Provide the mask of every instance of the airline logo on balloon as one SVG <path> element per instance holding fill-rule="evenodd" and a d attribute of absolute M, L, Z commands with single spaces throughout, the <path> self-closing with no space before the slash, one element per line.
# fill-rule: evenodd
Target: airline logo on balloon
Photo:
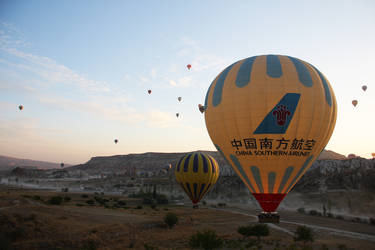
<path fill-rule="evenodd" d="M 232 147 L 236 149 L 235 154 L 238 156 L 244 156 L 248 155 L 253 156 L 302 156 L 304 157 L 309 156 L 316 142 L 315 140 L 303 138 L 289 138 L 285 139 L 284 137 L 276 139 L 264 137 L 265 138 L 250 138 L 234 139 L 231 142 Z M 253 134 L 285 134 L 292 119 L 300 99 L 300 94 L 294 93 L 286 93 L 281 99 L 266 116 L 254 132 Z"/>
<path fill-rule="evenodd" d="M 282 98 L 268 114 L 254 132 L 254 134 L 285 134 L 286 131 L 292 119 L 294 114 L 300 98 L 300 94 L 294 93 L 286 93 Z"/>

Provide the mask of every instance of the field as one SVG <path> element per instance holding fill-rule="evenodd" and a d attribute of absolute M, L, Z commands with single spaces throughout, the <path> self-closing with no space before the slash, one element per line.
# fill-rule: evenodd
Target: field
<path fill-rule="evenodd" d="M 308 215 L 284 210 L 280 212 L 282 220 L 280 224 L 270 224 L 270 236 L 263 237 L 259 242 L 256 238 L 245 238 L 237 232 L 238 227 L 251 224 L 256 224 L 257 211 L 249 209 L 245 206 L 231 206 L 219 207 L 215 204 L 207 204 L 198 209 L 193 209 L 189 206 L 168 205 L 158 205 L 153 207 L 143 204 L 141 199 L 89 193 L 73 193 L 53 192 L 46 190 L 30 190 L 12 189 L 8 187 L 0 187 L 0 249 L 189 249 L 189 238 L 198 231 L 209 229 L 214 230 L 225 244 L 219 249 L 303 249 L 303 243 L 294 241 L 294 232 L 298 226 L 305 224 L 314 230 L 315 239 L 313 243 L 307 243 L 304 249 L 375 249 L 375 226 L 369 224 Z M 164 216 L 171 212 L 179 216 L 177 225 L 169 229 L 163 221 Z M 58 202 L 51 197 L 60 197 L 60 205 L 51 205 Z"/>

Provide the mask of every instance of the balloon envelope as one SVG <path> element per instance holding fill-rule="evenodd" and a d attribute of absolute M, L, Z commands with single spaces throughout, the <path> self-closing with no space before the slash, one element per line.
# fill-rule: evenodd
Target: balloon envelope
<path fill-rule="evenodd" d="M 356 155 L 354 154 L 349 154 L 348 157 L 350 159 L 356 158 Z"/>
<path fill-rule="evenodd" d="M 150 90 L 148 90 L 148 94 L 151 94 L 152 91 Z"/>
<path fill-rule="evenodd" d="M 181 101 L 182 99 L 182 97 L 178 97 L 178 101 Z"/>
<path fill-rule="evenodd" d="M 276 55 L 264 55 L 244 59 L 234 63 L 225 69 L 216 77 L 207 91 L 205 103 L 205 119 L 207 129 L 212 141 L 217 149 L 231 166 L 257 200 L 260 205 L 265 212 L 274 212 L 285 196 L 293 187 L 320 154 L 330 138 L 334 128 L 337 114 L 336 101 L 333 91 L 328 81 L 322 73 L 308 63 L 293 57 Z"/>
<path fill-rule="evenodd" d="M 19 110 L 23 110 L 23 106 L 21 105 L 19 105 Z"/>
<path fill-rule="evenodd" d="M 356 107 L 358 103 L 358 101 L 357 100 L 353 100 L 352 103 L 353 106 Z"/>
<path fill-rule="evenodd" d="M 202 104 L 198 104 L 199 111 L 202 113 L 204 113 L 205 108 L 204 107 Z"/>
<path fill-rule="evenodd" d="M 371 156 L 375 158 L 375 153 L 370 154 L 373 155 Z"/>
<path fill-rule="evenodd" d="M 118 139 L 116 139 L 113 141 L 117 144 L 118 143 Z"/>
<path fill-rule="evenodd" d="M 179 113 L 176 113 L 176 117 L 179 117 Z"/>
<path fill-rule="evenodd" d="M 191 65 L 190 63 L 189 65 L 188 63 L 187 68 L 190 70 L 192 66 Z"/>
<path fill-rule="evenodd" d="M 367 86 L 365 85 L 363 85 L 362 88 L 363 91 L 366 91 L 367 90 Z"/>
<path fill-rule="evenodd" d="M 63 167 L 64 167 L 64 163 L 61 163 L 60 166 Z"/>
<path fill-rule="evenodd" d="M 175 176 L 177 181 L 192 201 L 193 205 L 196 205 L 213 186 L 216 182 L 219 176 L 219 168 L 217 163 L 215 159 L 211 156 L 207 154 L 195 152 L 193 153 L 189 153 L 185 155 L 180 159 L 175 168 Z"/>

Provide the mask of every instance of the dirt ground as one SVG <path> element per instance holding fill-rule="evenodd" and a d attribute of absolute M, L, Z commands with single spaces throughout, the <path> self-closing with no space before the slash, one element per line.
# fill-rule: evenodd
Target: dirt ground
<path fill-rule="evenodd" d="M 141 205 L 142 201 L 138 199 L 132 199 L 121 196 L 111 196 L 105 195 L 100 197 L 108 200 L 107 207 L 87 201 L 94 199 L 94 194 L 52 192 L 45 190 L 23 190 L 0 187 L 0 249 L 151 249 L 190 249 L 188 244 L 190 237 L 198 231 L 213 229 L 225 243 L 222 249 L 301 249 L 303 244 L 294 242 L 293 236 L 296 229 L 299 225 L 306 224 L 314 230 L 315 239 L 313 243 L 308 243 L 307 249 L 375 249 L 375 226 L 366 224 L 300 214 L 295 212 L 284 211 L 280 212 L 282 220 L 280 224 L 270 225 L 270 235 L 262 239 L 260 243 L 253 239 L 244 239 L 237 231 L 239 226 L 257 223 L 257 211 L 241 207 L 213 208 L 210 204 L 199 209 L 193 209 L 189 206 L 159 205 L 155 208 L 145 205 Z M 178 224 L 169 230 L 163 221 L 164 216 L 170 212 L 175 213 L 178 217 Z M 69 197 L 60 205 L 49 205 L 47 201 L 54 196 Z M 120 202 L 121 206 L 114 206 Z"/>

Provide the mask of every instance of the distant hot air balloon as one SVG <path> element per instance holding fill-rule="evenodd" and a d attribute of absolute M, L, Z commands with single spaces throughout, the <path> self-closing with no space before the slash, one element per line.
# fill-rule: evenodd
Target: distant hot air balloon
<path fill-rule="evenodd" d="M 202 113 L 204 113 L 205 109 L 203 105 L 202 104 L 198 104 L 199 111 Z"/>
<path fill-rule="evenodd" d="M 176 117 L 179 117 L 179 113 L 176 113 Z"/>
<path fill-rule="evenodd" d="M 208 132 L 214 145 L 232 167 L 256 199 L 264 211 L 259 217 L 260 222 L 279 222 L 279 216 L 274 213 L 281 202 L 288 193 L 320 154 L 331 136 L 335 125 L 337 112 L 336 101 L 333 91 L 328 81 L 320 71 L 310 64 L 299 59 L 287 56 L 275 55 L 263 55 L 244 59 L 234 63 L 222 71 L 211 84 L 206 94 L 205 107 L 205 119 Z"/>
<path fill-rule="evenodd" d="M 375 157 L 375 153 L 373 153 L 371 154 L 374 159 Z"/>
<path fill-rule="evenodd" d="M 23 105 L 19 105 L 19 110 L 23 110 Z"/>
<path fill-rule="evenodd" d="M 190 65 L 192 64 L 188 64 L 187 66 L 188 70 L 190 70 L 192 66 Z"/>
<path fill-rule="evenodd" d="M 349 154 L 348 157 L 350 159 L 356 158 L 356 155 L 354 154 Z"/>
<path fill-rule="evenodd" d="M 357 100 L 353 100 L 352 103 L 353 106 L 356 107 L 358 103 L 358 101 Z"/>
<path fill-rule="evenodd" d="M 118 143 L 118 139 L 116 139 L 114 141 L 116 145 Z"/>
<path fill-rule="evenodd" d="M 151 94 L 152 91 L 150 90 L 148 90 L 148 94 Z"/>
<path fill-rule="evenodd" d="M 178 101 L 181 101 L 182 99 L 182 97 L 178 97 Z"/>
<path fill-rule="evenodd" d="M 363 91 L 366 91 L 367 90 L 367 86 L 365 85 L 363 85 L 362 88 Z"/>
<path fill-rule="evenodd" d="M 217 163 L 215 159 L 211 156 L 207 154 L 195 152 L 193 153 L 189 153 L 185 155 L 180 159 L 175 168 L 175 173 L 176 179 L 191 200 L 193 204 L 193 208 L 198 208 L 198 203 L 204 196 L 215 184 L 219 176 L 219 168 Z"/>
<path fill-rule="evenodd" d="M 60 165 L 62 169 L 64 167 L 64 163 L 62 163 Z"/>

